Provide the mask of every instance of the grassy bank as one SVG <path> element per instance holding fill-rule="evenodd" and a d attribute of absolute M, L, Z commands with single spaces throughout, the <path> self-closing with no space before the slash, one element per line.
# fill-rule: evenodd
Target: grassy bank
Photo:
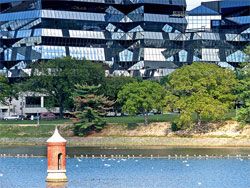
<path fill-rule="evenodd" d="M 124 116 L 120 117 L 109 117 L 105 118 L 105 121 L 108 123 L 125 124 L 131 124 L 144 123 L 144 117 L 142 116 Z M 165 114 L 149 115 L 148 117 L 148 121 L 152 123 L 155 122 L 170 122 L 174 120 L 178 117 L 178 115 L 173 113 L 171 115 L 171 113 L 169 114 Z"/>
<path fill-rule="evenodd" d="M 68 124 L 68 125 L 72 124 L 72 121 L 63 119 L 64 120 L 54 120 L 48 121 L 44 120 L 40 121 L 39 126 L 37 126 L 37 121 L 26 120 L 20 121 L 13 120 L 3 121 L 5 120 L 0 121 L 0 138 L 22 138 L 27 137 L 42 138 L 51 136 L 55 127 L 55 126 Z M 105 119 L 108 124 L 112 123 L 113 124 L 128 124 L 131 126 L 133 126 L 139 123 L 143 123 L 145 121 L 144 120 L 143 116 L 124 116 L 122 117 L 109 117 L 105 118 Z M 171 121 L 178 116 L 175 114 L 165 114 L 163 115 L 157 115 L 149 116 L 149 122 L 164 122 Z"/>
<path fill-rule="evenodd" d="M 35 138 L 44 137 L 49 137 L 53 133 L 55 126 L 62 125 L 68 123 L 70 124 L 72 122 L 69 120 L 54 120 L 50 121 L 42 120 L 39 122 L 39 126 L 38 127 L 37 121 L 26 120 L 20 121 L 22 120 L 10 120 L 6 121 L 1 119 L 0 124 L 0 138 L 16 138 L 31 137 Z"/>
<path fill-rule="evenodd" d="M 0 126 L 3 125 L 37 125 L 37 120 L 0 120 Z M 69 122 L 71 122 L 71 120 L 67 119 L 59 119 L 55 120 L 41 120 L 39 121 L 39 125 L 58 125 L 63 124 Z"/>
<path fill-rule="evenodd" d="M 250 138 L 242 138 L 238 139 L 232 138 L 191 138 L 169 137 L 83 137 L 72 137 L 67 139 L 67 146 L 92 147 L 105 147 L 103 148 L 112 147 L 121 147 L 125 148 L 142 147 L 146 147 L 153 148 L 158 146 L 171 147 L 191 147 L 200 148 L 209 147 L 213 148 L 220 147 L 245 147 L 250 148 Z M 0 146 L 42 146 L 46 145 L 47 138 L 0 138 Z"/>
<path fill-rule="evenodd" d="M 40 125 L 38 127 L 36 121 L 24 120 L 26 121 L 0 121 L 0 145 L 45 145 L 47 138 L 53 134 L 55 126 L 60 125 L 60 133 L 65 137 L 66 137 L 70 146 L 91 146 L 89 147 L 98 146 L 162 146 L 205 147 L 228 147 L 232 146 L 243 147 L 250 147 L 250 126 L 243 127 L 240 129 L 239 123 L 232 121 L 224 122 L 225 125 L 217 129 L 202 135 L 196 134 L 192 135 L 192 134 L 184 136 L 177 135 L 170 130 L 171 125 L 170 122 L 174 120 L 177 116 L 176 114 L 166 114 L 162 115 L 157 115 L 149 116 L 150 125 L 146 126 L 143 124 L 144 120 L 143 116 L 108 117 L 104 119 L 108 122 L 108 126 L 100 133 L 95 134 L 88 137 L 73 137 L 72 130 L 72 120 L 66 120 L 40 121 Z M 228 114 L 226 119 L 231 119 L 232 115 Z"/>

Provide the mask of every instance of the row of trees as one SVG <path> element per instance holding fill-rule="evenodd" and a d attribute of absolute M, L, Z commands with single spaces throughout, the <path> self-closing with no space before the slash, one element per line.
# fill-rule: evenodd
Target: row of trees
<path fill-rule="evenodd" d="M 238 111 L 237 116 L 238 120 L 246 122 L 250 120 L 250 65 L 246 64 L 235 71 L 221 68 L 215 64 L 197 63 L 184 66 L 165 77 L 160 82 L 154 81 L 144 81 L 140 79 L 125 77 L 105 77 L 102 65 L 85 61 L 79 61 L 66 56 L 65 58 L 52 60 L 45 62 L 37 63 L 31 66 L 32 71 L 31 76 L 26 78 L 15 84 L 9 85 L 5 77 L 0 77 L 0 101 L 5 102 L 16 96 L 17 93 L 26 91 L 43 93 L 50 97 L 49 107 L 59 106 L 61 118 L 66 110 L 72 112 L 77 117 L 76 128 L 77 135 L 85 130 L 91 131 L 100 129 L 105 123 L 102 118 L 108 110 L 112 109 L 116 112 L 122 109 L 122 111 L 131 114 L 143 114 L 145 119 L 145 124 L 148 124 L 148 115 L 152 110 L 160 112 L 167 111 L 176 111 L 180 114 L 178 120 L 175 122 L 179 128 L 186 128 L 192 125 L 201 126 L 203 120 L 216 120 L 220 119 L 232 108 L 240 104 L 241 108 Z M 246 49 L 249 55 L 250 48 Z"/>
<path fill-rule="evenodd" d="M 217 120 L 224 116 L 234 105 L 237 98 L 236 91 L 238 85 L 238 81 L 234 72 L 227 69 L 220 68 L 219 66 L 212 64 L 198 63 L 194 63 L 191 65 L 185 66 L 175 71 L 159 83 L 150 81 L 145 81 L 132 83 L 125 85 L 118 95 L 118 99 L 123 105 L 123 110 L 132 114 L 139 113 L 143 113 L 145 117 L 145 124 L 147 124 L 147 113 L 153 110 L 164 111 L 178 111 L 180 115 L 178 120 L 176 122 L 179 128 L 189 128 L 195 118 L 196 122 L 195 125 L 200 126 L 204 119 Z"/>

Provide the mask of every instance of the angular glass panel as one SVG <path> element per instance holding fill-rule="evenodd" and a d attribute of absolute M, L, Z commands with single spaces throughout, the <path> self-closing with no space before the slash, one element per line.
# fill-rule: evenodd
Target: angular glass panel
<path fill-rule="evenodd" d="M 41 11 L 37 10 L 34 10 L 30 11 L 19 12 L 9 13 L 4 13 L 0 14 L 0 21 L 12 21 L 26 19 L 39 18 L 40 14 Z"/>
<path fill-rule="evenodd" d="M 30 37 L 31 35 L 31 30 L 21 30 L 17 32 L 16 38 L 21 38 Z"/>
<path fill-rule="evenodd" d="M 167 24 L 161 29 L 164 31 L 168 33 L 170 33 L 172 30 L 174 28 Z"/>
<path fill-rule="evenodd" d="M 239 50 L 237 50 L 237 51 L 230 55 L 226 57 L 226 61 L 231 62 L 242 62 L 246 61 L 247 57 L 247 55 L 243 52 Z"/>
<path fill-rule="evenodd" d="M 220 61 L 219 54 L 219 49 L 203 48 L 202 51 L 202 61 Z"/>
<path fill-rule="evenodd" d="M 126 49 L 126 50 L 123 51 L 119 53 L 119 57 L 120 61 L 132 61 L 133 59 L 133 52 L 130 51 Z"/>
<path fill-rule="evenodd" d="M 144 48 L 144 60 L 147 61 L 164 61 L 166 60 L 162 52 L 166 49 L 160 48 Z"/>
<path fill-rule="evenodd" d="M 187 55 L 188 55 L 187 51 L 183 50 L 182 49 L 179 53 L 179 61 L 182 62 L 186 62 L 187 60 Z"/>

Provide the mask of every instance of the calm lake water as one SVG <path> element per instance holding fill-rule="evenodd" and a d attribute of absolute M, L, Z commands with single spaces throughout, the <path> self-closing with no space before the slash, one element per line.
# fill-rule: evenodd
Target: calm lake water
<path fill-rule="evenodd" d="M 250 188 L 250 159 L 189 159 L 145 159 L 140 158 L 136 159 L 99 159 L 101 158 L 87 159 L 71 158 L 67 160 L 67 174 L 69 181 L 65 187 L 74 188 Z M 47 186 L 45 182 L 46 174 L 46 167 L 47 163 L 46 158 L 0 158 L 0 188 L 44 188 Z"/>
<path fill-rule="evenodd" d="M 115 155 L 125 156 L 132 155 L 145 157 L 153 155 L 157 158 L 112 159 L 110 158 L 103 159 L 99 158 L 67 158 L 67 174 L 69 181 L 64 187 L 73 188 L 197 188 L 250 188 L 250 182 L 250 152 L 250 148 L 164 148 L 166 147 L 136 148 L 131 149 L 125 148 L 97 148 L 75 147 L 70 147 L 66 149 L 69 156 L 97 156 L 104 155 L 108 156 Z M 44 188 L 49 187 L 45 182 L 47 166 L 47 161 L 45 157 L 29 158 L 0 157 L 0 188 Z M 25 154 L 37 156 L 46 156 L 46 147 L 16 147 L 0 147 L 0 155 L 5 154 L 15 156 Z M 198 159 L 193 155 L 212 156 L 227 156 L 223 158 Z M 188 159 L 184 158 L 180 159 L 174 159 L 176 155 L 194 157 Z M 174 158 L 168 159 L 169 154 Z M 159 157 L 167 157 L 165 158 L 158 158 Z"/>

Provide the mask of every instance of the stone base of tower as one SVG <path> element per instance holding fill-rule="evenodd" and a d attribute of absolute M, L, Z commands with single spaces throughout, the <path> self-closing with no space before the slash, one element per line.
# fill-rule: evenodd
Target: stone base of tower
<path fill-rule="evenodd" d="M 48 172 L 46 180 L 48 182 L 65 182 L 69 181 L 67 180 L 66 171 L 66 170 L 49 170 L 48 169 L 47 174 Z"/>
<path fill-rule="evenodd" d="M 46 184 L 46 188 L 67 188 L 67 182 L 47 182 Z"/>

